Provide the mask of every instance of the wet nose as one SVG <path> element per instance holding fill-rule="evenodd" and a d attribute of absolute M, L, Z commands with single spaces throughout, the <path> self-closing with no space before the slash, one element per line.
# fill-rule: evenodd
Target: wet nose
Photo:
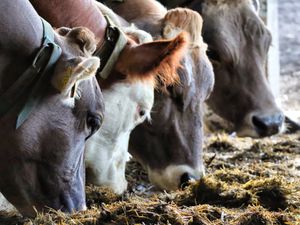
<path fill-rule="evenodd" d="M 180 179 L 180 187 L 178 188 L 182 188 L 182 189 L 188 186 L 191 181 L 196 180 L 196 178 L 190 174 L 186 172 L 187 173 L 183 173 Z"/>
<path fill-rule="evenodd" d="M 276 113 L 276 114 L 265 116 L 256 115 L 252 117 L 252 122 L 256 130 L 261 137 L 264 137 L 273 135 L 279 133 L 281 127 L 282 127 L 284 120 L 284 115 L 281 113 Z"/>

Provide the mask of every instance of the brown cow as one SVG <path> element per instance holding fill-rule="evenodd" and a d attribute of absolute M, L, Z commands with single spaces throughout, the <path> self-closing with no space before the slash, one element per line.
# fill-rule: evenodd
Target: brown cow
<path fill-rule="evenodd" d="M 97 48 L 94 36 L 87 28 L 62 29 L 58 31 L 61 35 L 54 32 L 50 25 L 44 25 L 48 29 L 43 29 L 43 24 L 40 18 L 28 1 L 20 0 L 13 1 L 7 0 L 1 0 L 0 8 L 6 10 L 0 16 L 0 63 L 0 107 L 1 111 L 0 124 L 0 178 L 0 190 L 11 203 L 25 216 L 35 216 L 34 206 L 38 211 L 48 207 L 69 212 L 85 209 L 85 178 L 83 157 L 85 140 L 101 126 L 104 108 L 102 95 L 98 84 L 94 76 L 99 64 L 99 59 L 90 55 Z M 46 66 L 47 60 L 54 62 L 58 60 L 53 66 Z M 48 30 L 47 40 L 42 34 Z M 59 58 L 59 49 L 58 44 L 63 51 Z M 37 77 L 32 81 L 31 80 L 35 73 Z M 40 49 L 43 42 L 45 47 Z M 44 44 L 50 40 L 51 44 Z M 56 54 L 49 54 L 53 50 Z M 35 58 L 38 52 L 40 57 Z M 24 74 L 25 70 L 30 72 Z M 18 128 L 16 130 L 16 120 Z"/>
<path fill-rule="evenodd" d="M 127 183 L 125 179 L 125 164 L 128 159 L 128 146 L 129 136 L 132 129 L 147 118 L 149 119 L 154 97 L 154 87 L 160 88 L 172 84 L 179 79 L 176 70 L 180 65 L 180 60 L 186 51 L 187 43 L 187 38 L 184 33 L 180 34 L 173 38 L 168 40 L 159 40 L 153 41 L 151 35 L 143 31 L 129 27 L 124 30 L 124 40 L 126 44 L 123 49 L 120 47 L 120 54 L 116 58 L 115 64 L 111 64 L 112 68 L 111 72 L 106 79 L 101 78 L 101 73 L 97 78 L 104 95 L 106 110 L 104 115 L 105 119 L 102 129 L 89 142 L 87 146 L 86 163 L 88 170 L 88 181 L 96 184 L 110 187 L 117 193 L 122 193 L 127 187 Z M 98 51 L 102 49 L 101 33 L 102 25 L 98 22 L 104 18 L 92 0 L 66 0 L 62 1 L 58 0 L 41 1 L 37 0 L 30 0 L 41 15 L 57 26 L 86 26 L 92 29 L 99 39 Z M 115 24 L 119 23 L 113 15 L 109 15 L 110 20 L 114 20 Z M 148 43 L 142 43 L 147 39 Z M 102 61 L 103 56 L 99 55 Z"/>
<path fill-rule="evenodd" d="M 189 35 L 190 42 L 189 46 L 189 50 L 182 61 L 182 67 L 178 71 L 180 78 L 180 84 L 168 88 L 168 92 L 156 92 L 151 122 L 146 122 L 136 128 L 131 134 L 129 152 L 144 165 L 148 172 L 150 181 L 163 189 L 176 189 L 188 181 L 193 178 L 198 179 L 204 174 L 204 168 L 202 160 L 202 142 L 203 138 L 202 125 L 202 114 L 204 102 L 212 89 L 213 83 L 213 74 L 212 67 L 206 55 L 206 45 L 199 34 L 202 28 L 202 20 L 200 15 L 192 10 L 180 8 L 168 11 L 160 4 L 153 0 L 127 0 L 122 3 L 113 3 L 110 1 L 105 2 L 117 13 L 121 16 L 157 37 L 162 34 L 164 38 L 169 38 L 173 37 L 182 31 L 186 31 Z"/>
<path fill-rule="evenodd" d="M 208 101 L 209 106 L 219 115 L 225 119 L 233 123 L 239 136 L 263 137 L 279 133 L 283 130 L 284 115 L 276 104 L 272 93 L 267 82 L 265 72 L 265 64 L 269 47 L 272 40 L 270 32 L 259 17 L 257 12 L 258 8 L 258 1 L 246 0 L 159 0 L 165 5 L 169 7 L 184 6 L 198 11 L 202 16 L 204 20 L 203 31 L 203 37 L 209 48 L 208 54 L 214 66 L 215 78 L 215 87 L 211 96 Z"/>

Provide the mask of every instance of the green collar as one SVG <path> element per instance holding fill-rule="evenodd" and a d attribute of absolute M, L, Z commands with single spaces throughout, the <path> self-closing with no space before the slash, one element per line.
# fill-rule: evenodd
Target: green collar
<path fill-rule="evenodd" d="M 97 75 L 104 79 L 107 79 L 118 59 L 120 55 L 120 54 L 126 45 L 127 44 L 127 40 L 126 36 L 121 30 L 121 29 L 114 25 L 107 15 L 104 16 L 107 22 L 107 26 L 105 36 L 103 43 L 94 54 L 100 58 L 100 67 L 98 70 Z"/>
<path fill-rule="evenodd" d="M 17 109 L 19 113 L 18 114 L 15 128 L 18 129 L 25 121 L 29 116 L 32 111 L 40 102 L 45 90 L 49 86 L 50 72 L 53 72 L 54 63 L 55 64 L 59 58 L 61 54 L 61 49 L 54 41 L 54 32 L 50 24 L 41 18 L 43 26 L 43 38 L 42 47 L 41 47 L 29 68 L 25 71 L 10 88 L 0 96 L 0 117 L 2 117 L 8 113 L 11 109 Z"/>

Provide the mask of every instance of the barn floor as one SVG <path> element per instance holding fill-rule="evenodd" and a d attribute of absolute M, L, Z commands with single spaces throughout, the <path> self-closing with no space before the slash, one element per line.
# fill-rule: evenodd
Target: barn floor
<path fill-rule="evenodd" d="M 87 200 L 89 209 L 85 212 L 72 215 L 67 215 L 57 212 L 37 216 L 34 220 L 24 219 L 11 215 L 0 216 L 0 224 L 22 224 L 26 225 L 37 224 L 51 225 L 56 224 L 82 224 L 86 225 L 95 224 L 185 224 L 193 225 L 202 224 L 253 224 L 257 225 L 264 224 L 300 224 L 300 133 L 292 135 L 285 135 L 257 140 L 253 140 L 249 138 L 237 138 L 222 134 L 213 135 L 207 138 L 204 156 L 208 175 L 202 180 L 176 192 L 156 192 L 147 181 L 146 174 L 138 164 L 133 162 L 128 165 L 127 176 L 129 183 L 129 191 L 121 197 L 116 196 L 108 190 L 91 186 L 87 186 Z"/>
<path fill-rule="evenodd" d="M 52 212 L 44 215 L 40 214 L 34 219 L 22 218 L 16 215 L 0 214 L 0 225 L 26 225 L 39 224 L 43 225 L 64 224 L 81 224 L 85 225 L 98 224 L 161 224 L 216 225 L 220 224 L 239 225 L 300 225 L 300 133 L 292 135 L 283 135 L 269 138 L 254 140 L 250 138 L 238 138 L 223 134 L 215 134 L 208 137 L 205 144 L 204 157 L 206 162 L 207 176 L 202 180 L 176 192 L 156 192 L 147 180 L 147 176 L 144 170 L 134 161 L 129 164 L 127 170 L 127 178 L 129 182 L 129 191 L 121 197 L 115 195 L 108 190 L 92 186 L 87 186 L 87 195 L 88 211 L 71 215 L 67 215 L 60 212 Z M 298 0 L 288 0 L 280 4 L 280 27 L 286 29 L 280 33 L 281 51 L 281 74 L 281 97 L 282 107 L 286 110 L 299 112 L 300 108 L 300 71 L 299 60 L 300 50 L 299 46 L 300 38 L 296 33 L 300 28 L 299 22 L 296 18 L 300 4 Z"/>

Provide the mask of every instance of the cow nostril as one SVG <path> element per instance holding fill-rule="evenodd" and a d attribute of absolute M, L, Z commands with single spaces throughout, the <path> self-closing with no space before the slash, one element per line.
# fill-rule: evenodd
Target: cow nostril
<path fill-rule="evenodd" d="M 262 120 L 264 119 L 257 116 L 253 116 L 252 121 L 254 126 L 257 128 L 261 130 L 266 130 L 267 128 L 267 126 L 264 120 Z"/>
<path fill-rule="evenodd" d="M 183 189 L 189 185 L 191 181 L 195 180 L 195 178 L 193 176 L 186 172 L 187 173 L 183 173 L 180 179 L 180 187 L 178 187 Z"/>
<path fill-rule="evenodd" d="M 279 133 L 281 127 L 284 121 L 284 117 L 283 114 L 280 113 L 269 116 L 253 116 L 252 118 L 252 122 L 256 130 L 261 137 L 273 135 Z"/>

